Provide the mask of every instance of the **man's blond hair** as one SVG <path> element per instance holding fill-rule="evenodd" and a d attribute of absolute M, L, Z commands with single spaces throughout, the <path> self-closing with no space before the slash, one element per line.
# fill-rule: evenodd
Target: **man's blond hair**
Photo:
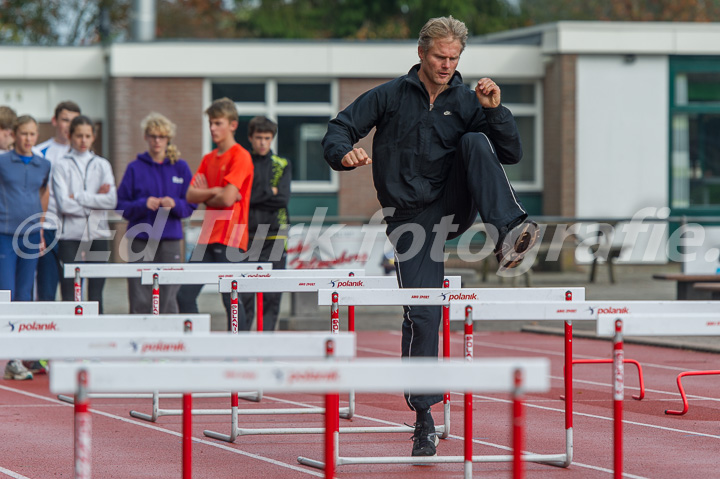
<path fill-rule="evenodd" d="M 420 31 L 418 45 L 426 52 L 432 47 L 435 40 L 439 40 L 449 38 L 460 41 L 462 47 L 461 52 L 464 51 L 467 42 L 468 34 L 468 30 L 464 23 L 450 16 L 446 17 L 442 17 L 432 18 L 426 22 Z"/>
<path fill-rule="evenodd" d="M 232 100 L 226 97 L 214 100 L 210 106 L 204 111 L 210 119 L 225 118 L 230 122 L 239 120 L 236 105 Z"/>

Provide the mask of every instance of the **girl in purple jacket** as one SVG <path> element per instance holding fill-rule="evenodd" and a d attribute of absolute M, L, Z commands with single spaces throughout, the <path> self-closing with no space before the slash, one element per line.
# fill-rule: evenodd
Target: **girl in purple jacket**
<path fill-rule="evenodd" d="M 152 113 L 140 123 L 149 148 L 128 165 L 118 190 L 118 208 L 128 223 L 125 239 L 127 243 L 128 262 L 181 263 L 181 241 L 183 237 L 182 219 L 191 215 L 197 205 L 187 202 L 185 198 L 192 174 L 186 162 L 179 158 L 179 151 L 171 141 L 176 131 L 176 126 L 162 114 Z M 140 278 L 128 278 L 128 289 L 130 313 L 139 314 L 150 314 L 152 309 L 151 287 L 140 285 Z M 176 294 L 179 285 L 163 285 L 160 292 L 160 312 L 164 314 L 178 313 Z"/>

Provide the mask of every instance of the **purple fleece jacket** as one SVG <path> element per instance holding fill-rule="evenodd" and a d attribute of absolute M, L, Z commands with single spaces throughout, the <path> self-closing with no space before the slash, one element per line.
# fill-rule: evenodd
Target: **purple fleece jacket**
<path fill-rule="evenodd" d="M 187 202 L 185 198 L 192 176 L 191 172 L 186 162 L 180 158 L 174 165 L 166 158 L 163 163 L 155 163 L 147 152 L 138 155 L 136 159 L 128 165 L 120 185 L 117 191 L 118 197 L 117 208 L 128 221 L 128 236 L 147 240 L 151 235 L 153 239 L 179 240 L 183 238 L 183 232 L 181 219 L 190 216 L 197 205 Z M 146 205 L 147 199 L 151 196 L 161 198 L 167 196 L 172 197 L 175 201 L 175 207 L 171 208 L 164 229 L 159 229 L 159 223 L 148 236 L 148 230 L 154 225 L 159 212 L 148 209 Z M 150 227 L 139 227 L 132 231 L 134 226 L 144 224 Z"/>

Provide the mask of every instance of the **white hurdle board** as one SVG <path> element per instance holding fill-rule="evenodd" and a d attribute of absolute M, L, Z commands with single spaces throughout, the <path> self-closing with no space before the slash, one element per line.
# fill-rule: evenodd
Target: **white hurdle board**
<path fill-rule="evenodd" d="M 193 331 L 210 331 L 210 314 L 176 314 L 172 315 L 98 315 L 94 316 L 78 315 L 37 316 L 17 315 L 0 317 L 1 324 L 8 323 L 0 328 L 0 336 L 11 336 L 15 337 L 26 334 L 49 334 L 59 332 L 85 332 L 156 331 L 171 331 L 184 332 L 186 321 L 191 321 Z"/>
<path fill-rule="evenodd" d="M 683 313 L 675 312 L 660 314 L 603 314 L 599 315 L 596 327 L 598 336 L 611 337 L 615 335 L 615 322 L 618 318 L 623 321 L 623 336 L 715 336 L 720 335 L 720 313 L 698 313 L 688 305 Z M 695 303 L 691 301 L 682 303 Z"/>
<path fill-rule="evenodd" d="M 80 278 L 132 278 L 141 277 L 142 271 L 205 271 L 238 272 L 262 269 L 272 269 L 272 263 L 80 263 L 76 264 L 65 264 L 63 272 L 65 278 L 75 278 L 75 269 L 79 268 Z"/>
<path fill-rule="evenodd" d="M 95 333 L 61 333 L 12 337 L 0 336 L 0 349 L 10 357 L 21 359 L 31 359 L 40 355 L 49 359 L 181 359 L 263 359 L 318 358 L 325 351 L 327 341 L 334 341 L 334 357 L 346 359 L 354 358 L 356 354 L 355 337 L 354 333 L 313 333 L 281 332 L 271 335 L 252 333 L 171 333 Z"/>
<path fill-rule="evenodd" d="M 11 291 L 7 290 L 0 290 L 0 302 L 10 302 L 11 300 Z"/>
<path fill-rule="evenodd" d="M 478 302 L 472 301 L 466 302 L 460 301 L 451 303 L 450 308 L 451 319 L 464 318 L 466 305 L 472 306 L 473 320 L 555 320 L 596 319 L 598 315 L 619 314 L 715 313 L 720 319 L 720 301 L 644 301 L 626 300 L 600 301 L 545 302 L 527 301 L 523 300 L 509 304 L 501 302 Z"/>
<path fill-rule="evenodd" d="M 324 288 L 343 289 L 352 288 L 390 290 L 398 289 L 397 277 L 391 276 L 343 277 L 329 274 L 322 277 L 300 277 L 270 278 L 266 277 L 250 278 L 222 278 L 219 283 L 219 292 L 230 292 L 232 288 L 232 282 L 236 280 L 238 292 L 316 292 Z M 462 278 L 458 276 L 449 276 L 448 279 L 452 287 L 459 287 Z"/>
<path fill-rule="evenodd" d="M 49 316 L 60 315 L 74 315 L 78 306 L 82 308 L 82 315 L 91 316 L 95 316 L 99 315 L 99 303 L 92 301 L 83 301 L 79 302 L 65 301 L 48 301 L 46 302 L 37 301 L 33 302 L 12 302 L 4 303 L 0 302 L 0 320 L 4 316 L 25 315 L 39 319 Z"/>
<path fill-rule="evenodd" d="M 549 390 L 549 360 L 545 358 L 505 358 L 501 359 L 485 359 L 474 362 L 460 361 L 382 360 L 364 359 L 353 362 L 338 362 L 334 361 L 310 362 L 244 364 L 220 362 L 198 364 L 177 362 L 141 364 L 123 362 L 78 364 L 62 363 L 52 366 L 50 376 L 50 389 L 55 393 L 77 393 L 81 395 L 101 390 L 121 393 L 137 389 L 150 391 L 156 387 L 184 393 L 212 390 L 221 387 L 232 390 L 243 389 L 260 389 L 286 393 L 301 392 L 329 394 L 326 400 L 329 409 L 326 413 L 325 448 L 327 458 L 336 458 L 325 467 L 325 478 L 333 478 L 335 462 L 341 463 L 336 455 L 337 431 L 328 418 L 330 414 L 337 414 L 337 402 L 333 412 L 330 408 L 330 397 L 340 392 L 355 390 L 374 392 L 396 392 L 403 389 L 421 389 L 441 392 L 452 389 L 470 392 L 494 393 L 499 392 L 517 392 L 516 373 L 524 378 L 522 392 L 545 392 Z M 192 440 L 183 435 L 183 473 L 190 472 Z M 465 477 L 472 477 L 472 457 L 458 457 L 454 462 L 465 462 Z M 448 462 L 446 457 L 425 457 L 421 458 L 403 458 L 413 462 Z M 89 427 L 78 439 L 90 450 Z M 516 450 L 514 457 L 519 464 L 521 451 Z M 78 391 L 81 370 L 83 389 Z M 86 459 L 76 455 L 76 464 Z"/>
<path fill-rule="evenodd" d="M 529 392 L 547 392 L 549 388 L 549 361 L 545 358 L 511 358 L 507 359 L 479 359 L 470 363 L 463 360 L 443 361 L 365 359 L 348 362 L 324 361 L 320 362 L 264 363 L 205 362 L 199 363 L 134 363 L 130 362 L 100 363 L 57 363 L 51 368 L 50 388 L 53 393 L 74 393 L 77 388 L 77 374 L 80 369 L 88 370 L 88 391 L 120 392 L 164 390 L 178 392 L 205 392 L 220 389 L 260 389 L 281 392 L 302 392 L 313 393 L 362 391 L 381 392 L 397 392 L 407 388 L 441 392 L 452 389 L 464 391 L 507 392 L 514 389 L 513 376 L 515 370 L 521 370 L 524 379 L 523 390 Z"/>
<path fill-rule="evenodd" d="M 401 288 L 392 290 L 372 289 L 322 289 L 318 291 L 318 305 L 332 305 L 332 293 L 338 293 L 338 304 L 343 305 L 364 305 L 371 306 L 400 305 L 421 306 L 463 304 L 480 301 L 500 301 L 512 304 L 521 301 L 564 301 L 568 294 L 572 298 L 572 302 L 584 300 L 585 294 L 584 288 Z M 460 317 L 453 317 L 451 312 L 450 319 L 464 319 L 464 314 Z"/>
<path fill-rule="evenodd" d="M 259 279 L 292 278 L 301 278 L 328 277 L 328 276 L 345 278 L 353 276 L 358 277 L 365 277 L 364 270 L 300 269 L 302 270 L 279 270 L 244 272 L 222 271 L 222 275 L 208 268 L 205 270 L 196 271 L 191 274 L 185 271 L 173 270 L 154 272 L 141 272 L 141 284 L 152 284 L 154 275 L 157 274 L 159 284 L 217 284 L 221 278 L 248 278 Z"/>

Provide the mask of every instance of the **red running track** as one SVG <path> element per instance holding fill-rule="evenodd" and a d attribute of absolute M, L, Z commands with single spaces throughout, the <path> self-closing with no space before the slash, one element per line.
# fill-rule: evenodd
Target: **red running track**
<path fill-rule="evenodd" d="M 664 409 L 682 407 L 674 378 L 684 370 L 718 369 L 718 355 L 633 344 L 626 346 L 625 358 L 639 360 L 645 372 L 646 399 L 637 402 L 629 397 L 638 392 L 635 369 L 626 367 L 624 430 L 624 477 L 639 478 L 720 477 L 716 460 L 720 441 L 720 384 L 713 378 L 687 378 L 684 382 L 691 408 L 686 416 L 665 416 Z M 50 395 L 46 375 L 30 381 L 0 381 L 0 478 L 37 479 L 73 478 L 73 408 Z M 92 470 L 94 478 L 181 478 L 181 417 L 162 417 L 155 425 L 129 417 L 128 410 L 149 410 L 149 400 L 97 399 L 92 401 Z M 230 419 L 224 416 L 195 416 L 193 427 L 193 477 L 218 479 L 235 477 L 290 478 L 323 477 L 322 472 L 296 463 L 298 454 L 322 460 L 322 435 L 243 436 L 232 445 L 207 438 L 201 432 L 206 429 L 228 433 Z M 576 365 L 575 369 L 574 462 L 566 469 L 540 464 L 524 464 L 528 478 L 613 478 L 611 365 Z M 563 338 L 527 333 L 475 333 L 475 357 L 500 356 L 548 356 L 552 363 L 552 391 L 544 395 L 526 396 L 526 450 L 536 453 L 564 453 L 563 384 L 562 380 Z M 509 454 L 511 401 L 504 395 L 474 395 L 474 454 Z M 356 416 L 352 421 L 341 420 L 340 426 L 365 425 L 394 425 L 413 422 L 414 414 L 408 411 L 400 394 L 358 394 Z M 348 465 L 338 468 L 338 478 L 463 478 L 462 463 L 426 466 L 398 465 Z M 344 456 L 410 455 L 411 433 L 340 435 L 340 453 Z M 400 338 L 398 332 L 358 332 L 359 356 L 398 356 Z M 243 427 L 321 426 L 320 415 L 278 416 L 240 416 Z M 462 455 L 463 395 L 453 392 L 451 437 L 438 445 L 439 455 Z M 241 408 L 293 407 L 297 404 L 315 406 L 323 405 L 322 395 L 279 396 L 268 394 L 260 404 L 241 402 Z M 575 358 L 609 358 L 613 347 L 610 341 L 574 339 Z M 473 477 L 508 478 L 511 474 L 511 463 L 475 463 Z M 194 408 L 228 407 L 227 401 L 219 399 L 195 399 Z M 463 341 L 461 332 L 451 334 L 453 356 L 461 356 Z M 162 408 L 180 408 L 180 400 L 162 399 Z M 442 421 L 441 405 L 434 408 L 436 423 Z"/>

